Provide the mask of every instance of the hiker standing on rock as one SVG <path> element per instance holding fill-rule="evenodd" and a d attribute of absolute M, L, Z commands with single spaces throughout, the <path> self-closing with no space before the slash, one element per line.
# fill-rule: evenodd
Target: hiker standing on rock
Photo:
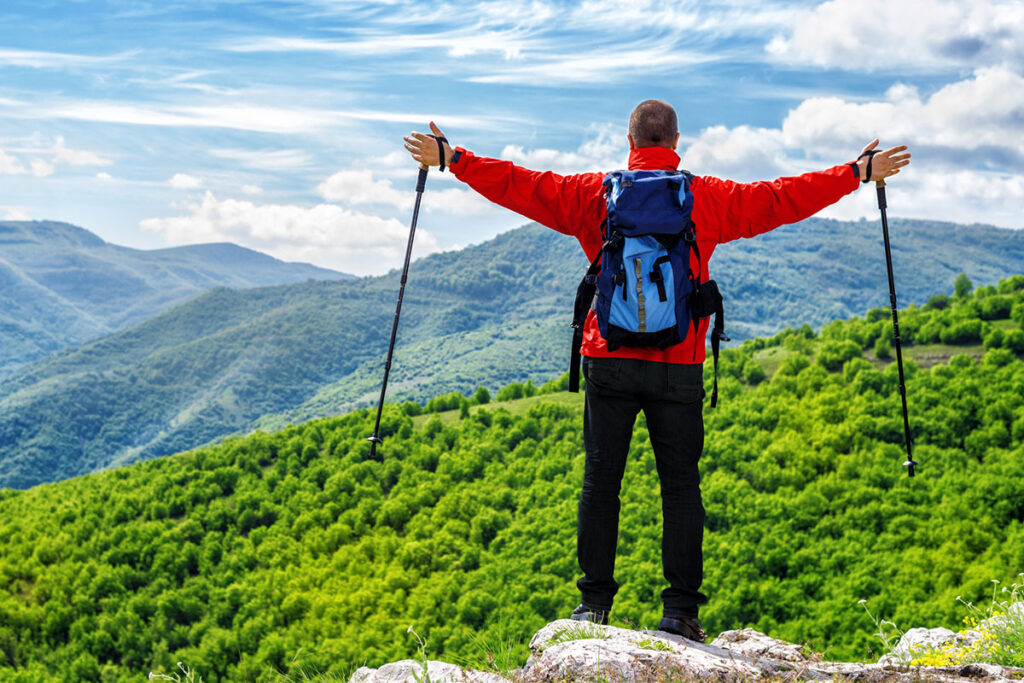
<path fill-rule="evenodd" d="M 420 165 L 449 167 L 453 174 L 487 199 L 557 231 L 575 237 L 592 263 L 580 318 L 585 396 L 583 434 L 586 453 L 583 486 L 578 508 L 577 553 L 583 576 L 577 583 L 583 599 L 570 618 L 606 624 L 619 585 L 613 577 L 618 531 L 620 488 L 636 415 L 644 411 L 661 485 L 663 517 L 662 563 L 668 586 L 661 594 L 664 611 L 658 629 L 702 642 L 707 638 L 698 620 L 698 608 L 708 600 L 700 591 L 703 572 L 702 543 L 705 514 L 700 494 L 698 462 L 703 448 L 703 367 L 710 310 L 699 302 L 709 294 L 708 260 L 718 244 L 763 233 L 807 218 L 857 189 L 860 183 L 888 178 L 910 162 L 905 145 L 877 152 L 878 139 L 869 143 L 857 160 L 799 176 L 746 184 L 677 172 L 679 135 L 675 110 L 665 102 L 647 99 L 631 113 L 628 132 L 628 172 L 561 175 L 525 169 L 507 161 L 477 156 L 462 147 L 451 147 L 436 124 L 430 122 L 431 135 L 414 132 L 405 138 L 405 147 Z M 629 226 L 648 222 L 644 212 L 664 195 L 667 209 L 683 219 L 673 236 Z M 659 299 L 676 315 L 668 338 L 644 327 Z M 623 242 L 650 245 L 661 253 L 651 265 L 639 256 L 622 258 Z M 619 299 L 633 308 L 633 328 L 622 330 L 615 319 Z M 623 197 L 641 198 L 629 207 Z M 641 187 L 653 187 L 649 195 L 641 195 Z M 602 259 L 618 268 L 602 267 Z"/>

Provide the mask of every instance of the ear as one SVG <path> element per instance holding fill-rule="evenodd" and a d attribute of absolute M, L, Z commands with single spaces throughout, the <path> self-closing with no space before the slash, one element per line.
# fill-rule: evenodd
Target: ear
<path fill-rule="evenodd" d="M 631 135 L 627 134 L 627 138 L 629 143 L 629 149 L 632 150 L 636 149 L 636 147 L 633 139 Z"/>
<path fill-rule="evenodd" d="M 673 143 L 671 147 L 674 150 L 678 149 L 677 148 L 678 144 L 681 134 L 677 133 L 674 139 Z"/>

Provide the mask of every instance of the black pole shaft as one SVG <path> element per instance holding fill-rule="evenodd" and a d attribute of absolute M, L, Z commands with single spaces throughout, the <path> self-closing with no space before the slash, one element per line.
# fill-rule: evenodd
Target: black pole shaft
<path fill-rule="evenodd" d="M 376 446 L 383 441 L 379 435 L 379 431 L 386 390 L 392 361 L 398 326 L 414 241 L 415 232 L 422 195 L 424 191 L 428 168 L 421 166 L 416 187 L 416 197 L 399 290 L 396 307 L 385 366 L 384 376 L 379 400 L 373 436 L 367 439 L 371 442 L 370 453 L 370 459 L 376 458 Z"/>
<path fill-rule="evenodd" d="M 907 460 L 903 465 L 908 468 L 908 476 L 913 477 L 916 463 L 912 456 L 912 445 L 909 420 L 899 327 L 897 302 L 892 263 L 891 250 L 886 211 L 887 206 L 884 181 L 880 180 L 876 182 L 878 203 L 881 214 L 890 296 L 891 311 L 899 377 L 899 390 L 902 401 L 902 406 Z"/>

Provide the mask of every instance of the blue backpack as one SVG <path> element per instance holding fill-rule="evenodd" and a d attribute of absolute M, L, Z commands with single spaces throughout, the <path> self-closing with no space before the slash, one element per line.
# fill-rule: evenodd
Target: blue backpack
<path fill-rule="evenodd" d="M 666 348 L 685 340 L 691 327 L 696 331 L 700 319 L 716 312 L 712 343 L 716 374 L 711 406 L 717 403 L 717 366 L 719 342 L 724 340 L 721 296 L 714 280 L 701 284 L 699 271 L 695 277 L 690 271 L 690 249 L 699 255 L 691 212 L 694 199 L 689 187 L 693 176 L 684 171 L 637 170 L 611 172 L 604 179 L 608 216 L 603 235 L 605 242 L 578 287 L 572 326 L 574 330 L 569 391 L 578 392 L 580 351 L 584 323 L 589 310 L 595 310 L 600 333 L 610 351 L 622 346 Z"/>

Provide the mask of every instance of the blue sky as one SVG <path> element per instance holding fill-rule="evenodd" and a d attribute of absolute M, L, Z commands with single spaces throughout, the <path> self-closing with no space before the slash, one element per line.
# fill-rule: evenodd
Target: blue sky
<path fill-rule="evenodd" d="M 1024 228 L 1024 1 L 834 0 L 827 2 L 612 2 L 347 2 L 335 0 L 207 2 L 5 0 L 0 10 L 0 219 L 58 219 L 88 228 L 110 242 L 141 248 L 228 240 L 278 256 L 361 274 L 376 274 L 400 266 L 411 213 L 415 168 L 401 148 L 401 137 L 435 119 L 454 144 L 536 168 L 567 172 L 612 170 L 626 163 L 625 124 L 633 105 L 646 98 L 666 99 L 680 111 L 682 165 L 694 172 L 748 181 L 798 173 L 851 160 L 869 139 L 911 144 L 915 162 L 889 185 L 890 215 Z M 478 243 L 525 220 L 484 203 L 448 174 L 430 173 L 417 240 L 418 254 Z M 873 192 L 861 192 L 828 210 L 825 215 L 847 219 L 878 217 Z"/>

